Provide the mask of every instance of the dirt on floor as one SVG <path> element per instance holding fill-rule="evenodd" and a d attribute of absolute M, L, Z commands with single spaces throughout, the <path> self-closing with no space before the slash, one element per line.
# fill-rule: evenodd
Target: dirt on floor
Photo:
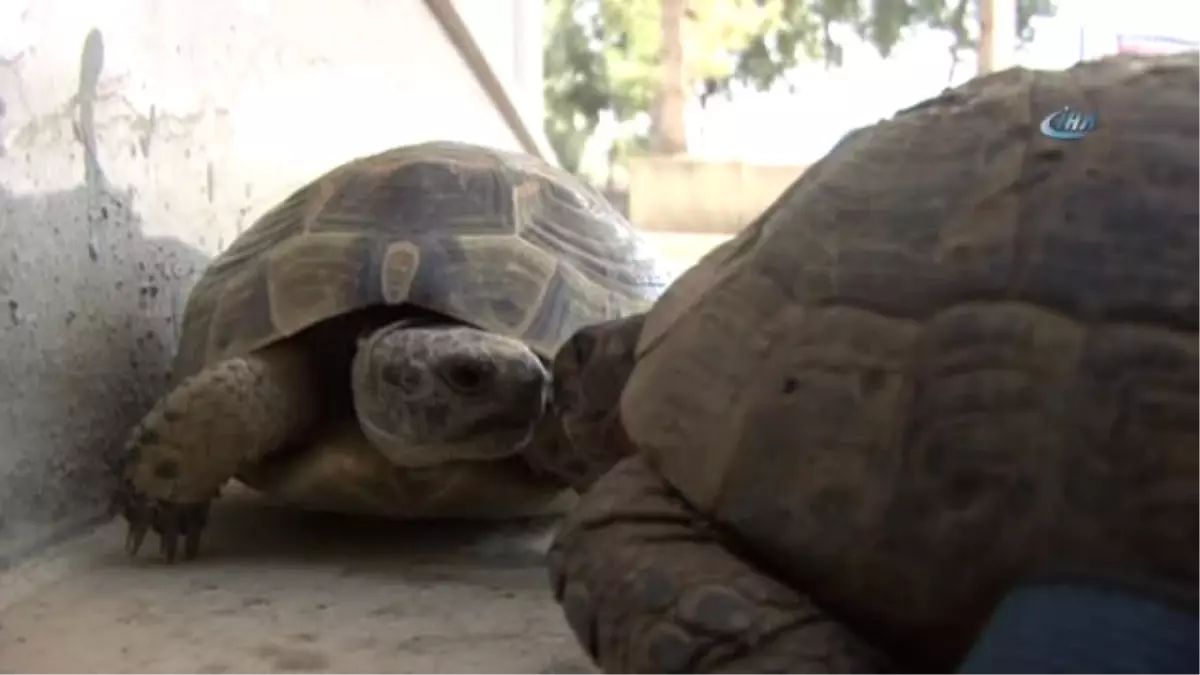
<path fill-rule="evenodd" d="M 0 672 L 163 673 L 285 672 L 394 673 L 414 672 L 569 673 L 594 672 L 553 601 L 541 562 L 553 523 L 548 520 L 497 525 L 432 523 L 408 524 L 302 513 L 266 506 L 244 497 L 224 500 L 215 508 L 200 559 L 167 566 L 158 559 L 155 540 L 150 539 L 138 560 L 123 553 L 124 523 L 112 522 L 0 575 Z"/>

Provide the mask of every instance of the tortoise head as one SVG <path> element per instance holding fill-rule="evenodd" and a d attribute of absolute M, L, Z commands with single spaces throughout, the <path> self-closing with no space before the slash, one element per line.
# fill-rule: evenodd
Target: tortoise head
<path fill-rule="evenodd" d="M 352 386 L 356 415 L 366 435 L 377 448 L 397 465 L 410 467 L 435 465 L 446 461 L 497 459 L 518 453 L 531 440 L 537 424 L 544 415 L 549 399 L 549 374 L 538 355 L 519 340 L 461 325 L 412 326 L 400 321 L 378 329 L 359 342 L 352 370 Z"/>
<path fill-rule="evenodd" d="M 619 461 L 634 451 L 634 446 L 626 434 L 619 413 L 621 395 L 635 364 L 635 352 L 645 315 L 638 314 L 585 327 L 572 335 L 557 353 L 552 365 L 553 392 L 550 415 L 546 416 L 544 425 L 554 428 L 545 435 L 554 437 L 554 442 L 540 443 L 526 454 L 526 459 L 537 468 L 553 475 L 582 491 Z"/>

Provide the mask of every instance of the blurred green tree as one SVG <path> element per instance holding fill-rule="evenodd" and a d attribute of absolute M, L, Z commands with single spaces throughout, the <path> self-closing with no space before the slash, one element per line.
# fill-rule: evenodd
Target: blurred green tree
<path fill-rule="evenodd" d="M 907 27 L 927 27 L 951 35 L 950 60 L 956 64 L 960 53 L 978 48 L 978 24 L 976 0 L 545 0 L 545 74 L 546 132 L 566 169 L 579 171 L 586 144 L 606 115 L 619 124 L 636 127 L 611 140 L 605 154 L 616 160 L 633 151 L 684 152 L 680 98 L 698 97 L 703 102 L 714 96 L 728 96 L 737 85 L 763 91 L 787 85 L 786 73 L 801 62 L 823 62 L 831 68 L 842 64 L 843 47 L 834 36 L 834 26 L 847 27 L 886 58 L 901 40 Z M 1032 38 L 1031 17 L 1053 15 L 1055 0 L 1018 0 L 1017 39 L 1022 42 Z M 664 36 L 679 44 L 664 44 Z"/>

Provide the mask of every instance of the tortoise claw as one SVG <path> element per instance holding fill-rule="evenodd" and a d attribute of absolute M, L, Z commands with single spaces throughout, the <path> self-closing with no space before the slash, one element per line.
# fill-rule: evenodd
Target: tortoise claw
<path fill-rule="evenodd" d="M 180 537 L 184 538 L 184 560 L 192 560 L 198 555 L 203 530 L 207 523 L 210 501 L 182 504 L 159 499 L 149 499 L 139 493 L 127 482 L 114 499 L 114 509 L 122 513 L 128 523 L 128 528 L 125 547 L 127 554 L 132 557 L 137 555 L 150 529 L 160 535 L 160 551 L 167 563 L 174 563 L 178 555 Z"/>
<path fill-rule="evenodd" d="M 126 553 L 131 557 L 136 556 L 141 547 L 150 528 L 149 521 L 140 519 L 136 520 L 130 518 L 125 547 Z"/>
<path fill-rule="evenodd" d="M 166 515 L 162 520 L 159 531 L 160 539 L 160 552 L 168 563 L 174 563 L 177 555 L 180 524 L 179 519 Z"/>

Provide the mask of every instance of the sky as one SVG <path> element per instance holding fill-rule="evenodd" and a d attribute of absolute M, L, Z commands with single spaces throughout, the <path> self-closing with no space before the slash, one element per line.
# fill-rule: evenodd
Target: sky
<path fill-rule="evenodd" d="M 688 112 L 690 155 L 711 160 L 739 160 L 755 163 L 807 165 L 825 154 L 845 133 L 888 116 L 973 76 L 976 67 L 973 55 L 964 55 L 954 79 L 950 80 L 949 36 L 941 32 L 911 35 L 887 60 L 880 58 L 872 47 L 856 41 L 843 41 L 846 47 L 844 66 L 828 72 L 819 64 L 801 68 L 792 76 L 797 85 L 796 93 L 740 94 L 731 102 L 711 100 L 705 110 L 696 105 Z M 1116 32 L 1166 35 L 1200 42 L 1200 3 L 1195 0 L 1059 0 L 1057 16 L 1037 22 L 1035 40 L 1016 56 L 1016 64 L 1039 68 L 1058 68 L 1070 66 L 1083 55 L 1092 57 L 1116 51 Z"/>

